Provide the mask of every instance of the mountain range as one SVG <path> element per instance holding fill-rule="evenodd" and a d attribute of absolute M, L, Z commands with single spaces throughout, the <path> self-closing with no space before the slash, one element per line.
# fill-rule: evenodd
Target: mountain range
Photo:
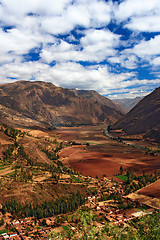
<path fill-rule="evenodd" d="M 146 138 L 152 139 L 160 143 L 160 88 L 158 88 L 150 94 L 142 99 L 141 101 L 126 114 L 124 115 L 123 107 L 119 103 L 114 102 L 92 90 L 84 90 L 68 89 L 55 86 L 54 84 L 40 81 L 18 81 L 13 83 L 1 84 L 0 87 L 0 121 L 11 125 L 29 127 L 37 126 L 51 128 L 58 126 L 89 125 L 104 123 L 107 125 L 112 125 L 112 129 L 123 129 L 128 134 L 142 134 Z M 138 98 L 133 101 L 127 101 L 133 104 L 133 102 L 141 100 Z"/>
<path fill-rule="evenodd" d="M 143 97 L 137 97 L 135 98 L 131 98 L 119 99 L 113 100 L 114 103 L 118 104 L 120 104 L 118 105 L 123 107 L 123 111 L 126 113 L 130 111 Z"/>
<path fill-rule="evenodd" d="M 43 82 L 19 81 L 16 82 L 5 84 L 0 85 L 0 115 L 1 121 L 10 122 L 10 120 L 13 124 L 26 126 L 35 125 L 41 125 L 50 127 L 57 126 L 68 126 L 86 124 L 97 124 L 101 123 L 112 124 L 118 120 L 123 114 L 120 108 L 110 100 L 94 91 L 86 91 L 82 90 L 68 89 L 56 86 L 51 83 Z"/>

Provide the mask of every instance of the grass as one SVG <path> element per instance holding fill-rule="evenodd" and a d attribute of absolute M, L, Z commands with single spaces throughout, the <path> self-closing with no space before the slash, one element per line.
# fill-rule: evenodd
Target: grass
<path fill-rule="evenodd" d="M 5 174 L 10 177 L 14 177 L 15 176 L 15 172 L 10 172 L 12 173 Z"/>
<path fill-rule="evenodd" d="M 145 205 L 138 208 L 141 210 L 147 210 L 151 208 L 152 207 L 145 206 Z"/>
<path fill-rule="evenodd" d="M 7 168 L 11 167 L 11 165 L 8 165 L 0 164 L 0 170 L 3 170 Z"/>
<path fill-rule="evenodd" d="M 7 230 L 6 229 L 2 229 L 1 231 L 0 229 L 0 235 L 4 233 L 7 233 Z"/>
<path fill-rule="evenodd" d="M 29 227 L 27 225 L 26 230 L 29 231 L 30 231 Z"/>
<path fill-rule="evenodd" d="M 79 183 L 83 181 L 82 180 L 81 178 L 77 178 L 74 176 L 71 177 L 72 181 Z"/>
<path fill-rule="evenodd" d="M 37 226 L 36 229 L 39 230 L 45 227 L 43 226 Z"/>
<path fill-rule="evenodd" d="M 7 166 L 2 166 L 4 167 L 0 167 L 0 170 L 3 170 L 7 168 Z"/>
<path fill-rule="evenodd" d="M 127 181 L 128 179 L 129 178 L 125 175 L 117 175 L 119 176 L 114 176 L 117 178 L 123 181 Z"/>
<path fill-rule="evenodd" d="M 66 231 L 68 231 L 70 229 L 69 226 L 65 225 L 67 226 L 62 226 L 62 228 Z"/>

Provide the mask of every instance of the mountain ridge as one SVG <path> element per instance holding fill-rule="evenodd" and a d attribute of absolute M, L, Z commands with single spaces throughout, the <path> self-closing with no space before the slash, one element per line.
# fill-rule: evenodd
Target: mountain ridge
<path fill-rule="evenodd" d="M 128 134 L 143 134 L 145 138 L 148 138 L 153 139 L 159 142 L 160 142 L 160 87 L 156 88 L 153 92 L 146 96 L 133 108 L 129 112 L 113 125 L 113 129 L 122 129 Z"/>
<path fill-rule="evenodd" d="M 123 115 L 116 105 L 106 98 L 100 95 L 96 92 L 92 93 L 92 98 L 83 97 L 79 96 L 78 90 L 72 90 L 60 87 L 55 86 L 54 84 L 40 81 L 16 81 L 18 82 L 4 84 L 0 85 L 0 96 L 1 114 L 1 118 L 7 119 L 12 117 L 12 115 L 21 119 L 27 118 L 26 122 L 27 121 L 35 121 L 35 125 L 37 123 L 43 124 L 49 126 L 62 125 L 66 125 L 70 126 L 78 124 L 78 125 L 85 124 L 93 124 L 104 123 L 110 124 L 115 122 Z M 4 109 L 5 115 L 3 112 Z"/>

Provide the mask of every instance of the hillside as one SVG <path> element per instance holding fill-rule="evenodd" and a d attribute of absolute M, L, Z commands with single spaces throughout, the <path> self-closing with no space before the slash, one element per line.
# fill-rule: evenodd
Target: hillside
<path fill-rule="evenodd" d="M 145 224 L 147 215 L 158 219 L 156 223 L 152 217 L 151 221 L 157 229 L 159 225 L 158 214 L 150 208 L 159 209 L 160 203 L 159 187 L 160 176 L 159 155 L 145 155 L 143 151 L 121 143 L 105 136 L 101 125 L 95 126 L 61 127 L 51 130 L 44 129 L 38 130 L 26 128 L 16 128 L 10 127 L 5 124 L 0 124 L 0 192 L 1 196 L 0 201 L 0 239 L 21 239 L 39 239 L 47 239 L 51 236 L 55 239 L 63 238 L 68 239 L 76 239 L 82 236 L 80 239 L 84 239 L 84 223 L 85 215 L 89 220 L 89 224 L 87 228 L 87 233 L 90 237 L 90 230 L 89 226 L 94 227 L 94 239 L 102 233 L 102 239 L 115 236 L 115 232 L 120 235 L 119 231 L 126 232 L 126 220 L 132 218 L 131 226 L 127 221 L 128 227 L 133 228 L 132 222 L 136 222 L 138 227 L 142 229 L 140 223 Z M 137 212 L 141 214 L 138 217 L 145 215 L 145 219 L 137 218 Z M 114 226 L 120 218 L 120 227 Z M 105 230 L 111 228 L 114 233 Z M 150 224 L 150 229 L 154 229 L 152 224 Z M 149 240 L 151 235 L 145 235 Z M 139 234 L 137 239 L 142 239 Z M 138 228 L 134 228 L 134 237 L 136 229 Z"/>
<path fill-rule="evenodd" d="M 75 94 L 76 96 L 86 98 L 90 100 L 95 102 L 96 103 L 102 103 L 100 104 L 105 105 L 109 107 L 117 110 L 123 112 L 123 110 L 122 110 L 120 105 L 115 104 L 114 102 L 107 98 L 101 95 L 97 92 L 93 90 L 74 90 L 76 89 L 72 90 Z"/>
<path fill-rule="evenodd" d="M 116 123 L 113 125 L 113 129 L 123 129 L 126 133 L 131 134 L 143 134 L 145 138 L 149 137 L 149 138 L 157 141 L 160 142 L 160 88 L 156 88 L 152 93 L 145 97 L 127 114 L 123 117 Z"/>
<path fill-rule="evenodd" d="M 65 89 L 54 85 L 52 83 L 40 82 L 19 81 L 14 83 L 4 84 L 0 85 L 0 114 L 2 121 L 8 121 L 12 120 L 14 124 L 21 125 L 36 125 L 40 124 L 51 127 L 57 125 L 70 125 L 70 126 L 78 124 L 95 124 L 104 122 L 110 124 L 115 122 L 123 115 L 116 105 L 106 98 L 101 96 L 97 93 L 92 94 L 93 91 L 86 91 L 89 93 L 91 92 L 92 97 L 85 96 L 78 91 L 74 90 Z"/>

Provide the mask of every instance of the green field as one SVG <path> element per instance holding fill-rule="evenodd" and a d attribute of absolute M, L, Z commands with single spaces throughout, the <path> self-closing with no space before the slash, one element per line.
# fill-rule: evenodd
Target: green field
<path fill-rule="evenodd" d="M 0 229 L 0 235 L 4 233 L 7 233 L 7 230 L 6 229 L 2 229 L 1 231 Z"/>
<path fill-rule="evenodd" d="M 62 226 L 62 228 L 66 231 L 68 231 L 70 229 L 69 226 L 65 225 L 67 226 Z"/>
<path fill-rule="evenodd" d="M 117 178 L 123 181 L 128 181 L 128 177 L 125 175 L 117 175 L 119 176 L 114 176 Z"/>
<path fill-rule="evenodd" d="M 7 166 L 0 166 L 0 170 L 3 170 L 7 168 Z"/>
<path fill-rule="evenodd" d="M 71 180 L 78 183 L 82 182 L 82 179 L 80 178 L 78 178 L 74 176 L 73 175 L 71 179 L 73 179 Z"/>

